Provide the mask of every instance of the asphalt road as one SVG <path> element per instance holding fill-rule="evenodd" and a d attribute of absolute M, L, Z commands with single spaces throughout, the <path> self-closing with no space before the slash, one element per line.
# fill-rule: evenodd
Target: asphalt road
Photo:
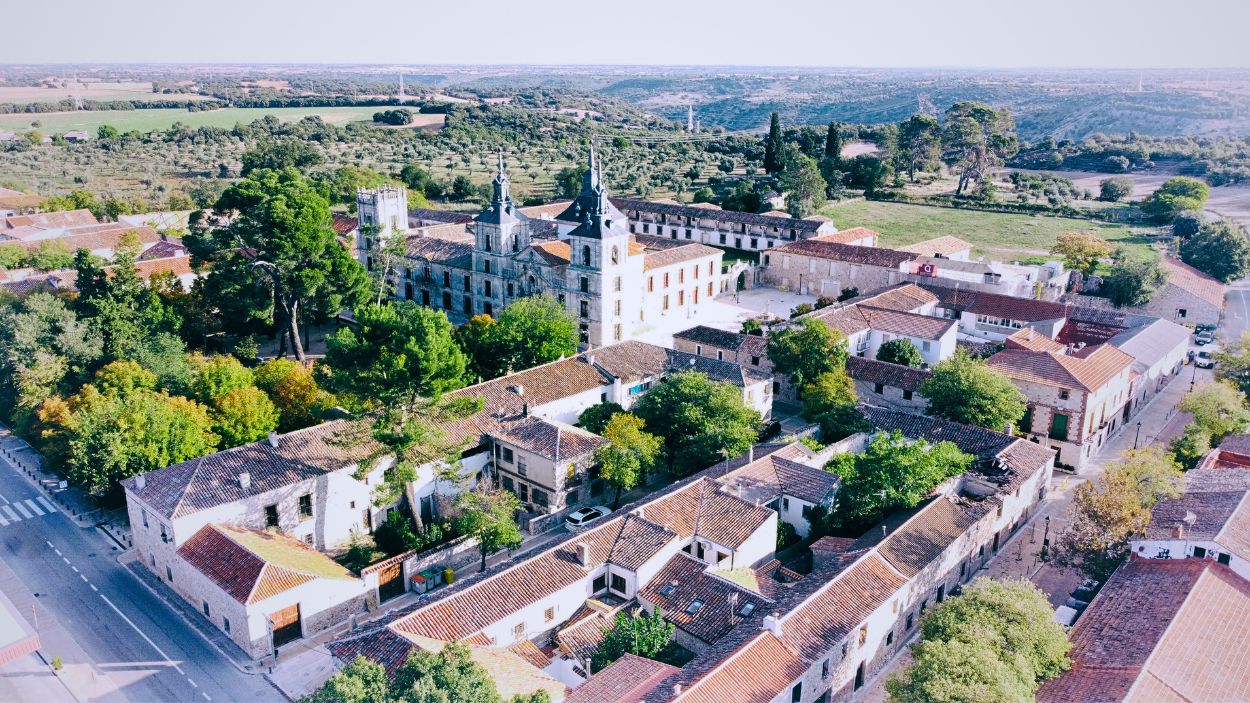
<path fill-rule="evenodd" d="M 118 560 L 122 548 L 98 529 L 78 527 L 19 472 L 0 456 L 0 557 L 34 596 L 39 608 L 53 618 L 63 631 L 51 633 L 43 648 L 46 657 L 61 656 L 85 686 L 90 686 L 96 700 L 112 702 L 218 701 L 277 702 L 286 700 L 261 676 L 244 674 L 124 568 Z M 20 685 L 0 677 L 0 701 L 23 701 Z M 89 661 L 74 662 L 75 654 Z M 59 646 L 66 650 L 65 655 L 53 650 Z"/>
<path fill-rule="evenodd" d="M 1250 329 L 1250 279 L 1245 279 L 1230 284 L 1226 296 L 1225 317 L 1219 328 L 1219 336 L 1223 341 L 1238 340 L 1243 331 Z"/>

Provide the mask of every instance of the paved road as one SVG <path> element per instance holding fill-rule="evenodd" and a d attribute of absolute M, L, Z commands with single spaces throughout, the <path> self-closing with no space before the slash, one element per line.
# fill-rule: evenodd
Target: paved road
<path fill-rule="evenodd" d="M 1226 298 L 1225 317 L 1218 331 L 1220 338 L 1226 341 L 1239 339 L 1242 332 L 1250 329 L 1250 279 L 1234 282 L 1229 286 Z"/>
<path fill-rule="evenodd" d="M 118 561 L 122 548 L 98 530 L 80 528 L 45 497 L 26 477 L 0 457 L 0 557 L 18 578 L 28 593 L 18 595 L 44 613 L 45 621 L 39 623 L 45 657 L 62 656 L 66 664 L 67 681 L 79 698 L 113 702 L 173 701 L 275 703 L 285 699 L 261 676 L 244 674 L 132 576 Z M 23 701 L 20 677 L 0 678 L 0 700 Z"/>

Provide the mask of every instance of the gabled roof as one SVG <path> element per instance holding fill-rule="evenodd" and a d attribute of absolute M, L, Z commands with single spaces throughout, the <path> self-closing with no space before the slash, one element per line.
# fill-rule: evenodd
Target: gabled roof
<path fill-rule="evenodd" d="M 1226 533 L 1234 516 L 1250 494 L 1246 491 L 1197 491 L 1186 493 L 1176 498 L 1162 500 L 1151 509 L 1151 521 L 1146 534 L 1147 539 L 1164 540 L 1177 538 L 1172 531 L 1180 527 L 1183 531 L 1179 539 L 1217 541 L 1221 533 Z"/>
<path fill-rule="evenodd" d="M 454 267 L 467 269 L 471 268 L 472 255 L 474 248 L 473 243 L 446 239 L 439 237 L 415 235 L 409 235 L 406 240 L 406 257 Z"/>
<path fill-rule="evenodd" d="M 1190 330 L 1169 320 L 1156 319 L 1149 323 L 1133 327 L 1110 338 L 1108 342 L 1133 357 L 1144 368 L 1151 368 L 1178 348 L 1187 348 L 1189 343 Z"/>
<path fill-rule="evenodd" d="M 767 341 L 765 337 L 757 335 L 749 335 L 720 329 L 703 325 L 699 325 L 673 334 L 675 339 L 681 339 L 713 347 L 735 351 L 743 349 L 754 355 L 762 356 L 766 353 Z"/>
<path fill-rule="evenodd" d="M 585 457 L 609 442 L 603 437 L 563 423 L 545 420 L 537 417 L 529 417 L 520 421 L 501 425 L 500 429 L 494 432 L 500 438 L 521 448 L 557 462 Z"/>
<path fill-rule="evenodd" d="M 886 521 L 887 535 L 883 537 L 879 530 L 871 530 L 857 541 L 855 548 L 875 547 L 878 554 L 896 570 L 907 578 L 916 576 L 956 540 L 960 538 L 976 520 L 976 516 L 963 509 L 946 496 L 938 496 L 916 510 Z M 889 524 L 901 518 L 902 522 L 895 527 Z"/>
<path fill-rule="evenodd" d="M 1175 286 L 1218 308 L 1223 309 L 1225 300 L 1225 286 L 1216 279 L 1175 258 L 1166 256 L 1161 259 L 1162 267 L 1168 275 L 1167 284 Z"/>
<path fill-rule="evenodd" d="M 0 217 L 0 236 L 7 230 L 11 230 L 23 227 L 35 227 L 43 229 L 55 229 L 76 227 L 99 223 L 97 219 L 87 208 L 78 210 L 38 213 Z"/>
<path fill-rule="evenodd" d="M 536 242 L 531 244 L 530 248 L 549 265 L 556 266 L 563 266 L 569 264 L 571 260 L 571 252 L 569 242 L 560 240 L 551 240 L 553 241 Z"/>
<path fill-rule="evenodd" d="M 768 227 L 776 227 L 784 232 L 794 228 L 801 233 L 814 232 L 818 231 L 823 222 L 726 210 L 715 210 L 685 205 L 624 198 L 611 198 L 612 203 L 621 210 L 661 214 L 678 217 L 690 217 L 696 220 L 707 219 L 737 224 L 758 225 Z"/>
<path fill-rule="evenodd" d="M 927 257 L 948 257 L 962 251 L 967 251 L 972 248 L 972 244 L 953 236 L 946 235 L 900 247 L 897 250 Z"/>
<path fill-rule="evenodd" d="M 938 297 L 931 292 L 913 283 L 901 283 L 858 296 L 846 303 L 863 303 L 879 308 L 909 312 L 913 312 L 929 304 L 938 302 Z"/>
<path fill-rule="evenodd" d="M 1076 624 L 1071 634 L 1073 667 L 1066 673 L 1042 684 L 1037 693 L 1039 703 L 1100 703 L 1174 701 L 1242 701 L 1250 699 L 1250 667 L 1245 666 L 1246 642 L 1250 640 L 1250 585 L 1227 567 L 1208 560 L 1186 559 L 1132 559 L 1113 574 Z"/>
<path fill-rule="evenodd" d="M 1066 349 L 1065 345 L 1048 337 L 1032 327 L 1024 327 L 1006 338 L 1005 343 L 1006 348 L 1043 352 L 1060 352 Z"/>
<path fill-rule="evenodd" d="M 816 310 L 802 317 L 820 320 L 830 327 L 842 332 L 848 336 L 871 329 L 889 333 L 905 335 L 922 339 L 939 340 L 958 323 L 954 320 L 921 314 L 902 310 L 880 307 L 864 302 L 837 307 L 832 306 Z M 897 303 L 905 299 L 906 293 L 901 293 L 886 302 Z"/>
<path fill-rule="evenodd" d="M 680 551 L 671 558 L 639 593 L 640 597 L 658 606 L 666 619 L 687 633 L 705 642 L 713 643 L 745 618 L 739 614 L 748 603 L 752 604 L 748 617 L 760 618 L 770 603 L 767 599 L 730 581 L 708 574 L 708 564 Z M 689 612 L 696 601 L 702 602 L 694 613 Z"/>
<path fill-rule="evenodd" d="M 814 239 L 809 239 L 786 243 L 771 250 L 771 254 L 789 254 L 894 269 L 898 269 L 901 264 L 916 259 L 914 254 L 882 248 L 840 244 Z"/>
<path fill-rule="evenodd" d="M 677 240 L 683 243 L 677 246 L 669 245 L 674 241 L 646 235 L 634 235 L 634 241 L 645 246 L 643 265 L 644 272 L 711 256 L 719 256 L 723 254 L 720 250 L 700 243 Z"/>
<path fill-rule="evenodd" d="M 702 478 L 681 490 L 667 495 L 642 507 L 639 514 L 653 521 L 660 522 L 683 538 L 699 535 L 719 545 L 734 549 L 739 547 L 774 514 L 771 510 L 741 499 L 724 491 L 718 482 L 710 478 Z"/>
<path fill-rule="evenodd" d="M 440 210 L 428 208 L 412 208 L 410 207 L 408 211 L 409 219 L 419 221 L 425 223 L 437 223 L 466 224 L 473 221 L 473 216 L 468 214 Z"/>
<path fill-rule="evenodd" d="M 359 228 L 359 222 L 358 218 L 339 213 L 333 213 L 331 226 L 338 235 L 347 235 L 355 231 Z"/>
<path fill-rule="evenodd" d="M 775 699 L 779 692 L 804 673 L 807 667 L 790 648 L 770 632 L 758 630 L 752 638 L 718 666 L 676 696 L 668 695 L 662 699 L 679 703 L 767 703 Z"/>
<path fill-rule="evenodd" d="M 1132 365 L 1134 361 L 1133 357 L 1108 344 L 1089 347 L 1082 351 L 1080 356 L 1049 351 L 1033 351 L 1022 349 L 1006 349 L 987 359 L 988 366 L 1016 380 L 1091 392 L 1098 390 Z"/>
<path fill-rule="evenodd" d="M 636 703 L 662 681 L 680 670 L 668 664 L 627 653 L 604 669 L 596 673 L 588 680 L 569 694 L 565 699 L 565 703 Z"/>
<path fill-rule="evenodd" d="M 933 375 L 931 370 L 920 368 L 914 368 L 863 357 L 849 356 L 846 361 L 846 371 L 854 380 L 864 382 L 896 387 L 917 393 L 925 381 Z"/>
<path fill-rule="evenodd" d="M 354 580 L 352 573 L 322 553 L 300 541 L 280 533 L 254 530 L 226 525 L 206 525 L 179 547 L 178 554 L 238 602 L 248 606 L 319 578 Z"/>
<path fill-rule="evenodd" d="M 793 461 L 779 457 L 774 454 L 754 461 L 722 476 L 719 480 L 729 491 L 745 500 L 757 500 L 767 503 L 784 494 L 809 503 L 820 504 L 830 498 L 840 483 L 840 478 L 831 473 Z"/>
<path fill-rule="evenodd" d="M 833 233 L 821 235 L 811 238 L 816 240 L 842 244 L 850 244 L 861 241 L 868 238 L 872 243 L 863 246 L 875 246 L 879 238 L 879 234 L 875 231 L 864 227 L 855 227 Z M 827 218 L 820 220 L 813 220 L 820 222 L 831 221 Z"/>
<path fill-rule="evenodd" d="M 1026 322 L 1036 322 L 1044 320 L 1061 319 L 1067 316 L 1068 307 L 1060 303 L 969 290 L 962 288 L 931 284 L 921 284 L 921 287 L 937 296 L 942 307 L 959 311 Z"/>

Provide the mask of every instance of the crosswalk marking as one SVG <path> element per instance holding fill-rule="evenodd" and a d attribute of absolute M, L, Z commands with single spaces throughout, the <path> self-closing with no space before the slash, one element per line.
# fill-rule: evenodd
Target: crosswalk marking
<path fill-rule="evenodd" d="M 7 515 L 10 520 L 16 522 L 22 519 L 13 511 L 12 506 L 6 505 L 4 506 L 0 506 L 0 510 L 2 510 Z"/>
<path fill-rule="evenodd" d="M 26 500 L 25 502 L 27 507 L 31 510 L 37 515 L 41 515 L 45 514 L 33 500 Z"/>
<path fill-rule="evenodd" d="M 37 501 L 46 508 L 47 512 L 52 513 L 58 512 L 57 510 L 48 500 L 41 496 L 37 498 Z"/>
<path fill-rule="evenodd" d="M 49 501 L 42 497 L 38 497 L 34 499 L 26 499 L 0 506 L 0 527 L 6 526 L 10 523 L 20 522 L 23 518 L 28 519 L 58 511 Z"/>
<path fill-rule="evenodd" d="M 28 519 L 34 517 L 24 506 L 21 502 L 13 503 L 13 506 L 23 517 Z"/>
<path fill-rule="evenodd" d="M 7 525 L 9 521 L 4 517 L 0 514 L 0 527 Z"/>

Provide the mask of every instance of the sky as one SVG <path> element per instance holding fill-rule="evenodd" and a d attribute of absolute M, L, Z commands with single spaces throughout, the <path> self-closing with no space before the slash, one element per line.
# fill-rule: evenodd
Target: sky
<path fill-rule="evenodd" d="M 1250 68 L 1250 0 L 628 0 L 200 0 L 59 0 L 53 13 L 40 2 L 8 2 L 2 16 L 10 28 L 0 45 L 0 63 L 137 63 L 604 64 L 883 67 L 933 67 Z"/>

